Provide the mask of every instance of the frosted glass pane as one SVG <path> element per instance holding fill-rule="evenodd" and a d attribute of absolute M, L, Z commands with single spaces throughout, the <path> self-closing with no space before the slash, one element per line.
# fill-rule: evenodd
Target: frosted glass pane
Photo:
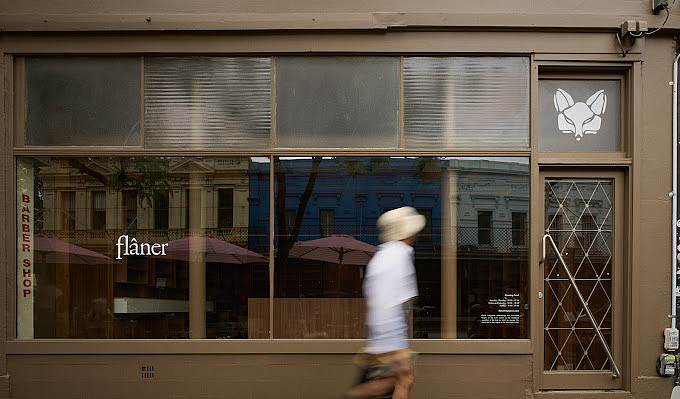
<path fill-rule="evenodd" d="M 276 59 L 276 146 L 281 147 L 375 148 L 396 147 L 398 143 L 399 59 L 395 57 L 281 57 Z"/>
<path fill-rule="evenodd" d="M 146 57 L 145 62 L 145 143 L 147 148 L 256 148 L 269 147 L 271 118 L 271 77 L 270 58 L 216 57 Z"/>
<path fill-rule="evenodd" d="M 529 148 L 529 62 L 528 58 L 508 57 L 409 57 L 404 59 L 404 144 L 406 148 Z"/>
<path fill-rule="evenodd" d="M 539 115 L 539 150 L 543 152 L 615 152 L 621 150 L 621 105 L 620 80 L 561 80 L 541 79 L 539 83 L 538 109 Z"/>
<path fill-rule="evenodd" d="M 141 59 L 130 57 L 39 57 L 28 57 L 25 63 L 25 78 L 26 88 L 25 145 L 49 145 L 86 146 L 104 145 L 117 146 L 140 146 L 141 104 Z"/>

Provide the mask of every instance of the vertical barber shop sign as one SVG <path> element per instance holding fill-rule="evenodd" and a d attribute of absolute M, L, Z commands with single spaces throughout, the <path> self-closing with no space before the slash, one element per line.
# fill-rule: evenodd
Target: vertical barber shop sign
<path fill-rule="evenodd" d="M 34 234 L 33 230 L 34 208 L 34 193 L 33 166 L 30 160 L 17 159 L 17 166 L 17 274 L 17 339 L 29 339 L 34 337 L 34 268 Z"/>

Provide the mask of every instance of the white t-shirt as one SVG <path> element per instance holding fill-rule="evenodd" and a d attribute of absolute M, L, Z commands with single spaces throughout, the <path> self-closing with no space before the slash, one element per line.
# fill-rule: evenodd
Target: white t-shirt
<path fill-rule="evenodd" d="M 401 349 L 406 341 L 407 327 L 402 305 L 418 295 L 416 276 L 413 261 L 413 248 L 400 241 L 393 241 L 381 245 L 378 251 L 368 264 L 363 284 L 363 292 L 367 302 L 367 324 L 369 343 L 369 352 L 378 353 Z"/>

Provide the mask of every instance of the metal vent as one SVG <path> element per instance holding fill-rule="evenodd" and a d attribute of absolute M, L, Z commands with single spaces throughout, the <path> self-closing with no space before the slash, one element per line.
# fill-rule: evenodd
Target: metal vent
<path fill-rule="evenodd" d="M 144 379 L 146 380 L 151 379 L 155 379 L 156 378 L 155 371 L 155 366 L 153 365 L 140 365 L 140 379 Z"/>

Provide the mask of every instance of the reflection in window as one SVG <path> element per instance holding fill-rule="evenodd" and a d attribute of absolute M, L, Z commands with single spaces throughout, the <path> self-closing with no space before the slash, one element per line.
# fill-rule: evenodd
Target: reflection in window
<path fill-rule="evenodd" d="M 491 245 L 492 217 L 492 212 L 488 211 L 477 211 L 478 237 L 478 244 L 483 245 Z"/>
<path fill-rule="evenodd" d="M 528 210 L 528 165 L 525 159 L 405 158 L 376 157 L 372 158 L 334 157 L 274 158 L 275 212 L 274 338 L 362 338 L 364 312 L 361 287 L 365 266 L 380 244 L 375 220 L 385 211 L 407 205 L 413 206 L 426 216 L 427 225 L 415 245 L 415 262 L 420 295 L 408 313 L 413 338 L 527 338 L 526 302 L 527 272 L 526 244 L 513 244 L 513 221 L 493 221 L 494 214 L 510 213 L 509 207 Z M 451 248 L 445 235 L 456 229 L 457 245 Z M 324 229 L 333 209 L 334 235 Z M 455 300 L 443 300 L 447 292 L 459 292 Z M 494 210 L 476 211 L 478 207 L 487 207 L 496 203 Z M 498 200 L 503 196 L 513 199 L 511 203 Z M 302 219 L 300 226 L 292 226 L 297 217 Z M 447 273 L 457 269 L 459 273 L 452 277 Z M 513 311 L 508 317 L 501 309 Z M 456 314 L 451 320 L 442 316 Z M 456 269 L 449 264 L 457 261 Z"/>
<path fill-rule="evenodd" d="M 169 190 L 158 190 L 154 192 L 153 212 L 154 216 L 154 229 L 167 229 L 169 226 Z"/>
<path fill-rule="evenodd" d="M 516 246 L 522 246 L 526 245 L 526 212 L 512 212 L 512 244 Z"/>
<path fill-rule="evenodd" d="M 65 191 L 61 193 L 62 199 L 62 207 L 61 211 L 62 221 L 62 226 L 65 230 L 70 231 L 75 230 L 76 222 L 76 199 L 75 192 L 71 191 Z"/>
<path fill-rule="evenodd" d="M 93 191 L 92 194 L 92 228 L 98 230 L 105 229 L 106 225 L 106 191 Z"/>
<path fill-rule="evenodd" d="M 189 229 L 190 227 L 190 216 L 191 212 L 190 201 L 190 189 L 185 189 L 183 193 L 182 201 L 181 204 L 181 208 L 184 209 L 184 222 L 183 227 Z"/>
<path fill-rule="evenodd" d="M 218 228 L 233 228 L 233 189 L 218 189 Z"/>
<path fill-rule="evenodd" d="M 269 334 L 268 298 L 269 294 L 268 253 L 268 221 L 251 212 L 250 202 L 268 204 L 268 185 L 259 183 L 269 179 L 268 162 L 246 158 L 55 158 L 19 158 L 31 173 L 18 174 L 17 187 L 22 192 L 34 192 L 38 198 L 26 212 L 40 214 L 40 221 L 30 221 L 26 228 L 34 233 L 34 251 L 31 251 L 35 292 L 27 306 L 19 306 L 20 320 L 35 320 L 26 338 L 188 338 L 192 330 L 199 331 L 194 337 L 219 338 L 247 338 Z M 230 221 L 234 228 L 225 230 L 217 226 L 219 208 L 227 208 L 213 187 L 226 185 L 248 194 L 240 196 L 231 195 L 231 208 L 239 208 L 244 217 Z M 190 269 L 203 267 L 206 271 L 205 292 L 189 295 Z M 205 325 L 190 328 L 189 303 L 197 300 L 205 303 L 206 314 Z M 185 221 L 188 216 L 198 226 L 196 231 L 189 231 Z M 188 203 L 189 185 L 194 195 Z M 23 305 L 22 296 L 17 296 L 18 305 Z"/>
<path fill-rule="evenodd" d="M 296 210 L 292 209 L 286 209 L 284 215 L 285 227 L 284 231 L 286 232 L 286 235 L 291 235 L 294 229 L 294 226 L 296 218 Z"/>
<path fill-rule="evenodd" d="M 35 297 L 18 310 L 36 321 L 31 337 L 52 338 L 363 338 L 365 310 L 361 287 L 366 265 L 380 246 L 376 219 L 385 211 L 409 204 L 426 216 L 427 226 L 414 246 L 419 298 L 407 311 L 413 338 L 527 338 L 527 269 L 528 161 L 524 158 L 358 157 L 317 157 L 273 158 L 271 176 L 269 158 L 140 157 L 136 158 L 19 158 L 33 173 L 18 173 L 17 188 L 36 194 L 34 214 L 41 217 L 30 226 L 35 234 Z M 205 304 L 205 325 L 189 327 L 189 302 Z M 205 268 L 205 292 L 189 291 L 190 271 Z M 103 230 L 88 229 L 96 212 L 101 212 Z M 273 298 L 269 286 L 270 252 L 274 254 Z M 274 248 L 270 248 L 269 223 L 274 222 Z M 163 244 L 168 244 L 165 255 L 157 254 Z M 269 326 L 271 304 L 274 324 Z"/>
<path fill-rule="evenodd" d="M 597 225 L 593 216 L 593 215 L 585 213 L 581 215 L 581 225 L 580 227 L 583 232 L 582 235 L 583 242 L 582 244 L 583 248 L 587 252 L 592 248 L 595 237 L 598 231 Z"/>
<path fill-rule="evenodd" d="M 320 220 L 321 236 L 326 237 L 330 236 L 334 233 L 335 219 L 335 209 L 320 209 Z"/>
<path fill-rule="evenodd" d="M 122 212 L 124 216 L 125 220 L 124 229 L 127 231 L 132 231 L 137 230 L 137 195 L 134 191 L 130 190 L 123 191 Z"/>

